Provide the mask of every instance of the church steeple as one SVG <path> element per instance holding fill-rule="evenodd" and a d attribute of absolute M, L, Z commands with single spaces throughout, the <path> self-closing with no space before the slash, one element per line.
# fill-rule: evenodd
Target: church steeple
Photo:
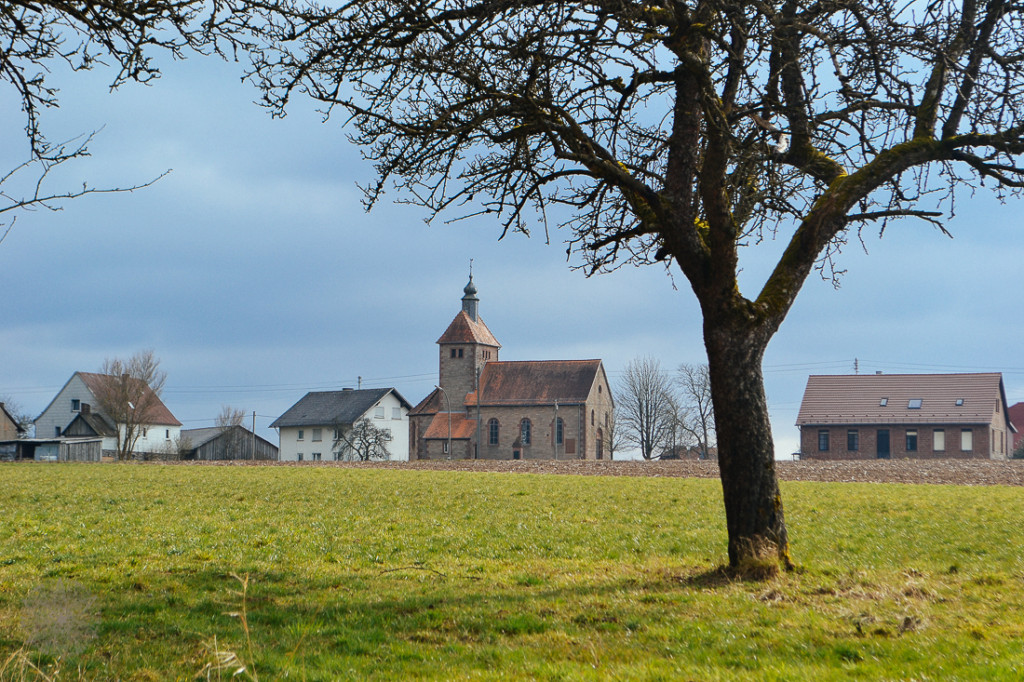
<path fill-rule="evenodd" d="M 464 296 L 462 299 L 462 308 L 473 322 L 479 322 L 479 300 L 477 296 L 477 290 L 474 284 L 471 270 L 469 281 L 464 290 Z"/>

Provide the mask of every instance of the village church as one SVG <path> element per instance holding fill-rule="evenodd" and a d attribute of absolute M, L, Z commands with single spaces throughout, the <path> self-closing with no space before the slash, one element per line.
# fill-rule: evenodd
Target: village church
<path fill-rule="evenodd" d="M 499 361 L 500 344 L 479 315 L 479 300 L 471 274 L 462 299 L 462 308 L 439 339 L 439 385 L 409 413 L 410 431 L 410 459 L 605 459 L 614 403 L 601 360 Z"/>

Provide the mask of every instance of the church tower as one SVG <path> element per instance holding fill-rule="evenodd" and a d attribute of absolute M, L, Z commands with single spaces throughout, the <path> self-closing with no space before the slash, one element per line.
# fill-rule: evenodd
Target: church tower
<path fill-rule="evenodd" d="M 446 391 L 453 412 L 465 411 L 465 397 L 475 390 L 478 373 L 487 362 L 497 361 L 500 345 L 479 315 L 479 301 L 471 273 L 470 278 L 464 290 L 462 308 L 437 342 L 439 346 L 439 385 Z M 447 412 L 447 405 L 442 404 L 441 409 Z"/>

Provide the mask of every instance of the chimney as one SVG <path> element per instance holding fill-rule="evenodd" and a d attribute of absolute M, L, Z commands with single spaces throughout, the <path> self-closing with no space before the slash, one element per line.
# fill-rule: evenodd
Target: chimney
<path fill-rule="evenodd" d="M 81 414 L 85 415 L 89 415 L 91 411 L 91 407 L 90 404 L 86 403 L 82 403 L 80 407 Z"/>

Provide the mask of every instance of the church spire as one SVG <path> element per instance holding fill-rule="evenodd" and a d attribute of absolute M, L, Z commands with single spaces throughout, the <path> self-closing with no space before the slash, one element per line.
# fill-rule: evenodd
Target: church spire
<path fill-rule="evenodd" d="M 469 281 L 464 290 L 464 295 L 462 299 L 463 305 L 463 309 L 473 322 L 478 322 L 478 316 L 479 300 L 476 295 L 477 290 L 473 282 L 472 269 L 472 259 L 470 265 L 470 270 Z"/>

